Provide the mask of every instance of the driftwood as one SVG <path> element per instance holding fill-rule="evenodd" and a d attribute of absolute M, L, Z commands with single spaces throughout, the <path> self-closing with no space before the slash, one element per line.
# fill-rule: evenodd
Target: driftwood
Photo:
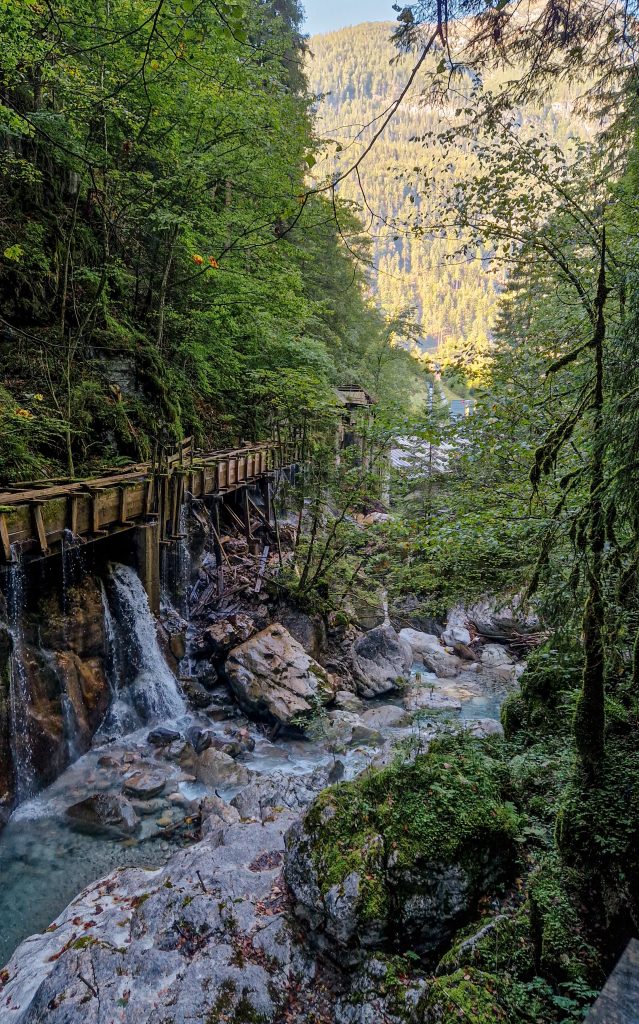
<path fill-rule="evenodd" d="M 259 593 L 261 589 L 263 578 L 267 563 L 270 549 L 268 545 L 264 549 L 261 556 L 257 579 L 255 585 L 254 592 Z"/>

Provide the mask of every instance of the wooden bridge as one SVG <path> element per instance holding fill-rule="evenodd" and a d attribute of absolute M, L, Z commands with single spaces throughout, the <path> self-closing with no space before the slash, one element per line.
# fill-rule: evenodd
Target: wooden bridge
<path fill-rule="evenodd" d="M 159 552 L 161 544 L 170 544 L 180 539 L 180 512 L 187 491 L 195 497 L 224 499 L 228 494 L 236 498 L 235 509 L 228 507 L 229 518 L 251 538 L 252 518 L 257 517 L 268 530 L 271 520 L 270 481 L 276 472 L 294 465 L 299 461 L 296 442 L 263 442 L 234 449 L 204 453 L 194 452 L 189 439 L 173 453 L 158 464 L 142 463 L 99 478 L 87 480 L 39 481 L 14 485 L 0 493 L 0 563 L 10 564 L 18 559 L 44 558 L 62 552 L 66 538 L 75 543 L 89 543 L 135 529 L 138 567 L 153 608 L 159 606 Z M 262 485 L 263 509 L 258 508 L 250 499 L 248 487 Z"/>

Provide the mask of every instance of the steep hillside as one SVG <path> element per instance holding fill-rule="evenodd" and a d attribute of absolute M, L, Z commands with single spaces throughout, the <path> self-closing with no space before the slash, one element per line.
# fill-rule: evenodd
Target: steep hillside
<path fill-rule="evenodd" d="M 460 145 L 453 160 L 443 158 L 440 149 L 423 140 L 428 133 L 442 131 L 455 116 L 455 108 L 434 107 L 423 96 L 426 72 L 417 79 L 408 97 L 360 168 L 364 196 L 353 176 L 339 186 L 343 195 L 360 203 L 362 214 L 374 237 L 375 287 L 382 306 L 391 309 L 414 307 L 422 331 L 423 347 L 439 346 L 442 356 L 465 351 L 469 363 L 486 348 L 501 278 L 484 259 L 467 262 L 449 258 L 454 243 L 429 228 L 437 199 L 469 170 L 472 158 L 467 148 Z M 322 136 L 338 144 L 328 145 L 326 158 L 317 165 L 320 174 L 349 166 L 379 126 L 379 117 L 402 91 L 412 66 L 412 56 L 399 56 L 391 40 L 392 23 L 370 23 L 311 38 L 308 71 L 312 91 L 319 97 L 317 127 Z M 569 91 L 561 86 L 540 110 L 526 109 L 521 112 L 522 121 L 534 132 L 543 132 L 565 147 L 577 131 L 585 130 L 574 116 Z M 500 84 L 495 74 L 485 82 L 490 89 Z"/>

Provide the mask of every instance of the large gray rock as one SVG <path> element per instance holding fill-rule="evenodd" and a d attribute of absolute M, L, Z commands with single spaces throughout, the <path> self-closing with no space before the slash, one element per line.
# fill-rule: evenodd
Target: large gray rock
<path fill-rule="evenodd" d="M 213 747 L 209 747 L 201 752 L 198 757 L 194 769 L 198 780 L 211 789 L 242 786 L 248 783 L 250 776 L 248 770 L 243 766 L 236 763 L 231 756 Z"/>
<path fill-rule="evenodd" d="M 454 647 L 458 644 L 469 646 L 472 640 L 470 632 L 465 626 L 452 624 L 446 628 L 441 637 L 443 643 L 447 646 Z"/>
<path fill-rule="evenodd" d="M 419 756 L 404 772 L 395 766 L 321 792 L 302 819 L 295 823 L 287 835 L 285 875 L 296 914 L 321 949 L 341 960 L 357 959 L 363 950 L 403 947 L 432 953 L 440 949 L 466 919 L 475 912 L 482 896 L 503 884 L 515 870 L 517 818 L 502 801 L 497 764 L 487 758 L 481 770 L 485 773 L 475 788 L 469 788 L 463 756 L 457 772 L 453 750 Z"/>
<path fill-rule="evenodd" d="M 460 659 L 446 651 L 436 636 L 432 634 L 423 633 L 413 629 L 402 629 L 399 635 L 402 641 L 408 645 L 412 651 L 413 659 L 421 662 L 431 671 L 441 678 L 453 678 L 464 668 Z"/>
<path fill-rule="evenodd" d="M 127 778 L 124 783 L 124 792 L 128 795 L 140 799 L 151 799 L 162 793 L 165 787 L 167 781 L 167 777 L 156 772 L 144 771 L 138 771 Z"/>
<path fill-rule="evenodd" d="M 406 681 L 413 660 L 410 647 L 390 625 L 382 625 L 371 630 L 353 642 L 351 654 L 353 671 L 358 693 L 362 696 L 369 699 L 397 689 Z"/>
<path fill-rule="evenodd" d="M 540 622 L 536 615 L 528 608 L 524 607 L 520 595 L 500 598 L 485 596 L 466 609 L 457 606 L 449 615 L 449 626 L 464 624 L 469 621 L 482 636 L 507 640 L 518 634 L 533 634 L 540 630 Z"/>
<path fill-rule="evenodd" d="M 310 616 L 303 612 L 291 609 L 286 607 L 278 617 L 279 621 L 312 658 L 319 660 L 323 654 L 327 643 L 326 631 L 323 621 L 319 616 L 315 617 Z"/>
<path fill-rule="evenodd" d="M 292 936 L 287 919 L 287 907 L 281 875 L 284 848 L 283 835 L 293 816 L 271 813 L 264 821 L 232 824 L 221 819 L 201 843 L 180 852 L 161 870 L 127 869 L 89 885 L 58 918 L 53 928 L 27 939 L 16 951 L 2 976 L 2 1020 L 23 1024 L 174 1024 L 262 1021 L 267 1024 L 284 1019 L 289 993 L 301 978 L 313 977 L 314 963 Z"/>
<path fill-rule="evenodd" d="M 232 651 L 226 662 L 226 671 L 230 685 L 241 707 L 250 716 L 287 725 L 311 716 L 320 705 L 329 703 L 334 698 L 335 686 L 332 678 L 280 624 L 273 624 Z"/>
<path fill-rule="evenodd" d="M 85 832 L 121 836 L 130 836 L 136 832 L 140 823 L 132 804 L 122 795 L 99 793 L 91 796 L 69 807 L 66 812 L 66 816 L 73 828 Z"/>

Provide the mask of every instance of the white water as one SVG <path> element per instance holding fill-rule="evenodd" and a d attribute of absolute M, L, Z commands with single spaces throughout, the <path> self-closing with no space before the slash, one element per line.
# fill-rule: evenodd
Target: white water
<path fill-rule="evenodd" d="M 139 718 L 145 723 L 182 717 L 186 712 L 186 705 L 179 691 L 177 681 L 168 666 L 159 647 L 155 624 L 142 583 L 133 569 L 123 565 L 110 565 L 109 585 L 116 611 L 118 631 L 120 638 L 119 650 L 120 654 L 119 670 L 116 674 L 116 683 L 119 687 L 116 702 L 126 696 L 123 692 L 125 681 L 127 690 Z"/>
<path fill-rule="evenodd" d="M 12 642 L 12 650 L 9 662 L 9 693 L 10 731 L 13 766 L 14 766 L 16 795 L 19 802 L 28 798 L 36 791 L 36 781 L 29 716 L 30 697 L 27 676 L 24 663 L 24 647 L 22 629 L 22 619 L 25 597 L 25 581 L 24 570 L 19 552 L 12 551 L 14 558 L 8 571 L 7 597 L 9 629 Z"/>

